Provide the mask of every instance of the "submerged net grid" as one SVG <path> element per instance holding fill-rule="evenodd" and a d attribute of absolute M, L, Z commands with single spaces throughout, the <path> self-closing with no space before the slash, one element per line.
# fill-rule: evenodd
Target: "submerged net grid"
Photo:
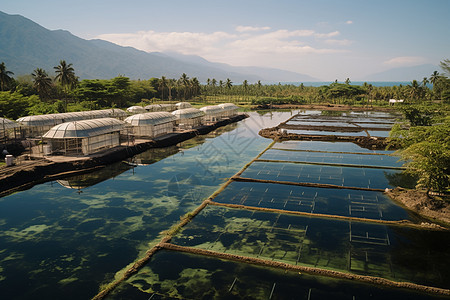
<path fill-rule="evenodd" d="M 395 158 L 380 151 L 362 150 L 352 145 L 334 148 L 327 142 L 312 142 L 326 144 L 318 149 L 309 143 L 289 141 L 285 144 L 273 142 L 262 152 L 191 213 L 184 216 L 180 223 L 168 230 L 164 239 L 125 272 L 123 276 L 105 288 L 93 299 L 102 299 L 117 287 L 136 282 L 141 282 L 143 274 L 138 271 L 147 265 L 155 253 L 167 250 L 192 253 L 197 255 L 308 273 L 322 276 L 354 280 L 386 287 L 397 287 L 439 295 L 449 295 L 450 272 L 441 261 L 450 261 L 446 245 L 426 244 L 430 235 L 439 236 L 441 240 L 449 240 L 450 233 L 438 227 L 424 228 L 402 208 L 382 193 L 385 188 L 392 188 L 388 178 L 397 176 L 402 169 Z M 156 286 L 161 287 L 161 279 L 157 285 L 146 289 L 151 296 L 161 296 Z M 270 297 L 279 292 L 274 282 L 269 292 L 264 288 Z M 227 293 L 233 290 L 238 278 L 234 277 Z M 304 116 L 295 116 L 286 122 L 301 121 Z M 355 119 L 361 124 L 365 119 L 358 116 Z M 145 290 L 139 283 L 135 283 L 140 291 Z M 386 124 L 390 124 L 391 119 L 386 118 Z M 119 287 L 112 297 L 121 291 Z M 310 287 L 308 297 L 312 296 Z"/>

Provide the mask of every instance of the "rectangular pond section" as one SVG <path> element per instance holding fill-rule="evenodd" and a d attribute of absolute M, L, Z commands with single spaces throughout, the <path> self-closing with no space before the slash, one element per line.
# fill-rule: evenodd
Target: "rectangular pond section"
<path fill-rule="evenodd" d="M 254 265 L 193 254 L 174 252 L 164 250 L 157 253 L 138 273 L 119 285 L 106 299 L 110 300 L 129 299 L 145 300 L 168 299 L 303 299 L 315 300 L 324 299 L 401 299 L 420 300 L 443 299 L 440 297 L 434 296 L 402 289 L 379 288 L 375 286 L 347 280 L 327 278 L 273 268 L 256 266 Z"/>
<path fill-rule="evenodd" d="M 267 212 L 259 212 L 241 209 L 233 209 L 209 206 L 198 215 L 172 240 L 174 244 L 225 253 L 253 257 L 296 265 L 301 265 L 371 276 L 377 276 L 398 281 L 404 281 L 445 288 L 450 287 L 450 270 L 443 261 L 449 262 L 450 232 L 420 230 L 403 227 L 299 216 Z"/>
<path fill-rule="evenodd" d="M 393 188 L 389 180 L 401 171 L 396 170 L 380 169 L 369 168 L 313 165 L 298 163 L 259 162 L 255 160 L 241 175 L 241 177 L 262 180 L 302 183 L 307 183 L 324 184 L 351 187 L 378 189 Z"/>
<path fill-rule="evenodd" d="M 331 153 L 317 152 L 295 151 L 290 151 L 275 149 L 268 149 L 259 159 L 265 160 L 301 162 L 306 162 L 330 164 L 345 165 L 367 166 L 380 167 L 390 167 L 399 168 L 403 166 L 403 162 L 399 161 L 399 157 L 386 155 L 371 155 L 347 153 Z"/>
<path fill-rule="evenodd" d="M 373 150 L 361 147 L 356 144 L 348 142 L 337 142 L 315 141 L 297 141 L 289 140 L 291 141 L 276 142 L 272 147 L 272 149 L 285 149 L 289 150 L 310 151 L 336 152 L 359 153 L 382 154 L 391 154 L 396 151 Z"/>
<path fill-rule="evenodd" d="M 385 220 L 400 220 L 411 219 L 406 211 L 381 192 L 344 189 L 335 189 L 288 185 L 264 183 L 252 182 L 244 182 L 234 181 L 227 186 L 222 192 L 212 200 L 219 203 L 242 205 L 253 207 L 265 208 L 308 213 L 334 215 L 350 217 Z"/>

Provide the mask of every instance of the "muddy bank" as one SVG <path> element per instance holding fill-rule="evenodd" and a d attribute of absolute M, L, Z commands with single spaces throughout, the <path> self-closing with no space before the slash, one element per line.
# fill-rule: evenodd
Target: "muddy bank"
<path fill-rule="evenodd" d="M 15 166 L 0 168 L 0 197 L 4 196 L 19 190 L 24 190 L 30 188 L 36 184 L 54 180 L 73 175 L 90 172 L 115 162 L 121 161 L 152 148 L 161 148 L 171 146 L 190 139 L 198 135 L 204 135 L 220 127 L 246 119 L 248 115 L 243 114 L 227 119 L 223 120 L 211 125 L 207 125 L 183 132 L 175 133 L 159 137 L 149 141 L 130 146 L 120 146 L 102 151 L 89 156 L 80 157 L 79 159 L 62 161 L 53 161 L 49 159 L 40 159 L 27 161 Z"/>
<path fill-rule="evenodd" d="M 375 150 L 385 150 L 388 145 L 388 141 L 387 138 L 381 137 L 355 136 L 322 135 L 310 135 L 290 133 L 283 133 L 278 129 L 281 129 L 277 126 L 278 127 L 266 128 L 259 131 L 259 135 L 263 137 L 272 139 L 278 142 L 292 140 L 319 141 L 344 142 L 351 142 L 356 144 L 364 148 Z M 395 151 L 395 147 L 391 145 L 390 149 Z"/>
<path fill-rule="evenodd" d="M 409 209 L 430 220 L 430 221 L 439 223 L 447 227 L 450 227 L 450 205 L 449 201 L 442 200 L 436 199 L 431 199 L 427 196 L 425 191 L 417 190 L 411 190 L 397 187 L 397 188 L 388 191 L 387 195 L 398 202 L 402 204 Z M 429 223 L 430 226 L 437 225 Z"/>

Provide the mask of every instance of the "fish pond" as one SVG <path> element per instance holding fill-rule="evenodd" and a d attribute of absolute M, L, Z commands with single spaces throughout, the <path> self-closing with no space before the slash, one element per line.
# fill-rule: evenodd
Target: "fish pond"
<path fill-rule="evenodd" d="M 422 222 L 421 218 L 406 210 L 383 193 L 384 189 L 404 184 L 401 165 L 391 151 L 369 150 L 351 143 L 335 142 L 291 141 L 275 143 L 258 135 L 260 129 L 275 126 L 290 119 L 305 122 L 324 119 L 330 122 L 374 123 L 384 127 L 394 123 L 396 116 L 385 113 L 333 113 L 314 111 L 287 111 L 283 112 L 251 112 L 249 118 L 169 148 L 149 150 L 125 162 L 117 163 L 97 172 L 68 178 L 35 186 L 31 189 L 0 198 L 0 293 L 4 299 L 90 299 L 110 283 L 120 278 L 131 265 L 159 242 L 167 230 L 179 222 L 181 217 L 199 207 L 206 198 L 211 201 L 168 242 L 181 251 L 160 249 L 133 275 L 120 282 L 106 299 L 376 299 L 441 299 L 437 293 L 425 293 L 417 289 L 388 287 L 357 280 L 316 275 L 270 265 L 270 262 L 358 276 L 365 278 L 378 277 L 394 282 L 404 282 L 434 288 L 449 289 L 450 237 L 448 232 L 409 226 Z M 263 260 L 263 265 L 242 262 L 244 257 Z"/>

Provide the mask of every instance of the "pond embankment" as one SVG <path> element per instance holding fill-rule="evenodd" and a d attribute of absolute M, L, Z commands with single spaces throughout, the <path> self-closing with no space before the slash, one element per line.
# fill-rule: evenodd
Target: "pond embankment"
<path fill-rule="evenodd" d="M 206 134 L 216 129 L 232 123 L 238 122 L 248 117 L 246 114 L 241 114 L 234 117 L 219 121 L 210 125 L 205 125 L 181 132 L 177 132 L 162 136 L 151 140 L 139 142 L 132 145 L 124 145 L 101 151 L 88 156 L 70 157 L 65 157 L 61 156 L 55 157 L 50 156 L 33 160 L 25 161 L 18 165 L 0 168 L 0 197 L 7 195 L 16 191 L 28 189 L 37 184 L 58 179 L 72 175 L 90 172 L 109 164 L 126 159 L 152 148 L 161 148 L 171 146 L 190 139 L 196 136 Z"/>

